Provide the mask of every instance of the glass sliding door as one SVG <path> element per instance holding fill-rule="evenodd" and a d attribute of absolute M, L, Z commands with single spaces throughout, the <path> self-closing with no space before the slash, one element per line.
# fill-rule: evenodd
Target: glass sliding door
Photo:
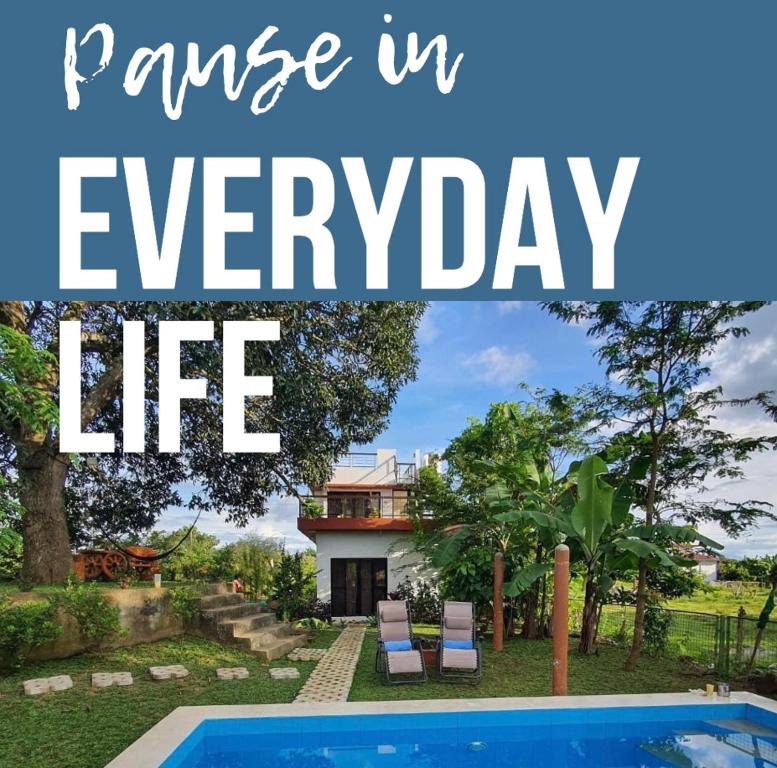
<path fill-rule="evenodd" d="M 387 558 L 332 558 L 331 563 L 332 616 L 369 616 L 375 613 L 377 601 L 387 599 Z"/>

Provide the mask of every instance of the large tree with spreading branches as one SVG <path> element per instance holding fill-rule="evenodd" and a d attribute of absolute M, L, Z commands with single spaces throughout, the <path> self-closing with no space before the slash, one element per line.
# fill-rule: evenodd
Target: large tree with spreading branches
<path fill-rule="evenodd" d="M 7 499 L 19 501 L 24 548 L 23 575 L 34 583 L 60 583 L 71 571 L 71 545 L 90 534 L 121 536 L 149 528 L 168 505 L 214 510 L 239 525 L 265 512 L 268 496 L 291 491 L 298 485 L 319 485 L 327 480 L 333 462 L 352 445 L 371 441 L 383 430 L 399 389 L 416 375 L 417 357 L 415 333 L 425 305 L 406 302 L 202 302 L 194 303 L 0 302 L 0 485 Z M 280 342 L 246 343 L 245 375 L 274 377 L 273 397 L 246 399 L 246 432 L 280 432 L 281 451 L 276 454 L 222 453 L 222 320 L 279 319 L 281 327 Z M 181 401 L 181 453 L 165 454 L 157 451 L 158 323 L 165 320 L 215 320 L 216 341 L 183 343 L 181 353 L 181 376 L 208 378 L 208 399 Z M 115 433 L 117 452 L 90 457 L 61 453 L 58 442 L 57 414 L 59 391 L 58 336 L 60 320 L 80 320 L 82 333 L 82 430 Z M 130 320 L 146 321 L 146 452 L 122 454 L 122 324 Z"/>
<path fill-rule="evenodd" d="M 598 355 L 612 384 L 600 390 L 598 413 L 614 432 L 611 444 L 625 467 L 644 463 L 645 477 L 640 503 L 644 517 L 643 539 L 657 538 L 660 524 L 673 520 L 684 523 L 715 522 L 734 535 L 772 513 L 770 505 L 756 500 L 738 503 L 708 499 L 707 483 L 712 479 L 741 477 L 742 463 L 755 452 L 777 448 L 777 437 L 770 435 L 736 435 L 721 428 L 716 418 L 726 407 L 758 406 L 775 419 L 777 414 L 771 391 L 760 391 L 741 398 L 727 398 L 721 387 L 710 382 L 710 356 L 723 341 L 747 336 L 746 317 L 766 304 L 758 301 L 737 302 L 659 301 L 651 302 L 553 302 L 545 305 L 550 313 L 566 321 L 586 326 L 588 335 L 598 341 Z M 633 643 L 625 666 L 632 671 L 640 654 L 648 593 L 647 584 L 649 560 L 642 557 L 639 566 Z"/>

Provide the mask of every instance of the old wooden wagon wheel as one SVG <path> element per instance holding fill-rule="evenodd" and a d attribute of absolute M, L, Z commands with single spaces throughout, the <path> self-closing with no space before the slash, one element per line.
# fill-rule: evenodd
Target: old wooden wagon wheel
<path fill-rule="evenodd" d="M 127 561 L 121 553 L 113 551 L 109 551 L 104 554 L 102 561 L 102 573 L 110 580 L 115 580 L 120 572 L 126 569 L 127 565 Z"/>
<path fill-rule="evenodd" d="M 84 578 L 91 581 L 99 578 L 103 572 L 102 567 L 103 558 L 102 553 L 92 552 L 87 552 L 82 554 L 84 569 Z"/>

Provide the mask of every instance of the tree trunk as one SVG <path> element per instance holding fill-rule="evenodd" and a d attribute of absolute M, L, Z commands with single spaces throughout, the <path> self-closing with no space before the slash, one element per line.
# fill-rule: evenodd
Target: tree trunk
<path fill-rule="evenodd" d="M 598 606 L 596 596 L 596 587 L 594 579 L 593 572 L 589 571 L 586 575 L 583 612 L 580 641 L 578 647 L 578 651 L 583 654 L 588 654 L 594 651 L 597 625 Z"/>
<path fill-rule="evenodd" d="M 634 671 L 641 649 L 642 640 L 644 632 L 644 620 L 647 597 L 647 562 L 642 558 L 639 565 L 637 592 L 635 608 L 634 630 L 632 644 L 625 665 L 625 670 L 629 672 Z"/>
<path fill-rule="evenodd" d="M 529 589 L 523 603 L 524 618 L 522 630 L 522 636 L 526 639 L 539 639 L 541 635 L 540 623 L 538 613 L 540 598 L 540 585 L 539 581 L 535 581 Z M 543 548 L 541 544 L 537 544 L 535 551 L 535 563 L 541 563 L 543 558 Z"/>
<path fill-rule="evenodd" d="M 639 562 L 638 581 L 635 608 L 635 615 L 633 639 L 625 665 L 625 671 L 633 672 L 640 654 L 643 636 L 645 611 L 648 597 L 647 586 L 648 563 L 643 557 Z M 657 482 L 658 478 L 658 460 L 660 445 L 660 437 L 654 433 L 652 439 L 650 471 L 645 511 L 645 524 L 650 527 L 654 521 Z"/>
<path fill-rule="evenodd" d="M 72 571 L 72 557 L 63 497 L 65 482 L 69 464 L 66 456 L 51 454 L 42 447 L 29 452 L 20 447 L 19 458 L 20 501 L 25 511 L 22 521 L 23 551 L 22 577 L 33 584 L 55 584 L 63 582 Z"/>

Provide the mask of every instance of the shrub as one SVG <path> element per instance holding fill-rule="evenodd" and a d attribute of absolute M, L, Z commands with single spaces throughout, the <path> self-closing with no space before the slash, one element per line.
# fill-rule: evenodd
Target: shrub
<path fill-rule="evenodd" d="M 434 624 L 439 623 L 442 605 L 440 597 L 436 588 L 428 582 L 423 580 L 419 581 L 414 584 L 407 577 L 391 595 L 392 599 L 404 600 L 408 602 L 413 621 L 421 623 Z"/>
<path fill-rule="evenodd" d="M 326 621 L 312 617 L 308 617 L 298 620 L 295 624 L 295 628 L 306 630 L 314 634 L 328 627 L 328 623 Z"/>
<path fill-rule="evenodd" d="M 277 568 L 274 574 L 273 592 L 272 597 L 277 603 L 276 613 L 280 619 L 286 621 L 303 617 L 303 609 L 310 599 L 311 588 L 315 583 L 315 571 L 311 573 L 305 566 L 305 553 L 299 553 L 289 554 L 283 551 Z"/>
<path fill-rule="evenodd" d="M 22 558 L 23 554 L 22 539 L 18 532 L 11 527 L 3 528 L 0 527 L 0 580 L 15 580 L 19 578 L 22 568 Z"/>
<path fill-rule="evenodd" d="M 667 649 L 671 622 L 671 616 L 670 612 L 658 605 L 650 602 L 646 607 L 644 621 L 643 646 L 650 653 L 657 654 L 661 654 Z"/>
<path fill-rule="evenodd" d="M 200 597 L 191 588 L 184 586 L 172 588 L 169 593 L 170 595 L 170 607 L 173 613 L 184 623 L 191 621 L 198 614 L 200 607 Z"/>
<path fill-rule="evenodd" d="M 57 639 L 62 632 L 62 628 L 55 620 L 56 607 L 53 601 L 43 602 L 26 602 L 13 604 L 7 599 L 0 599 L 0 667 L 10 669 L 21 665 L 31 649 L 50 643 Z"/>
<path fill-rule="evenodd" d="M 300 606 L 300 615 L 304 618 L 311 618 L 330 623 L 332 618 L 331 602 L 314 599 L 307 601 Z"/>
<path fill-rule="evenodd" d="M 123 633 L 119 620 L 119 608 L 110 602 L 102 592 L 93 584 L 83 584 L 75 578 L 70 578 L 66 583 L 63 591 L 55 598 L 57 606 L 76 621 L 81 637 L 89 647 L 95 647 L 107 640 Z"/>
<path fill-rule="evenodd" d="M 233 559 L 235 572 L 241 575 L 246 593 L 254 600 L 265 597 L 272 591 L 274 580 L 274 573 L 281 558 L 281 549 L 278 543 L 274 540 L 255 535 L 244 536 L 235 546 Z"/>

